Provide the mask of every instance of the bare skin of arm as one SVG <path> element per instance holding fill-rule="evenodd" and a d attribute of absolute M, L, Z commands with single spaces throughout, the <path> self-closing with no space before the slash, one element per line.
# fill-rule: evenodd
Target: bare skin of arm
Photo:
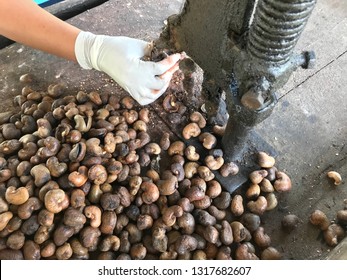
<path fill-rule="evenodd" d="M 69 60 L 76 61 L 74 47 L 77 36 L 81 30 L 59 19 L 40 7 L 34 2 L 30 0 L 0 0 L 0 34 L 14 41 L 28 46 Z"/>

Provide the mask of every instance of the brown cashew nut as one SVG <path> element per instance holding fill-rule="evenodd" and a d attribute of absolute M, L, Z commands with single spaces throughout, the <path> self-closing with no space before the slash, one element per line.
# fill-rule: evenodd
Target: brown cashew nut
<path fill-rule="evenodd" d="M 169 147 L 171 143 L 170 140 L 170 134 L 168 132 L 164 132 L 159 142 L 159 144 L 161 148 L 161 149 L 166 151 Z"/>
<path fill-rule="evenodd" d="M 129 111 L 124 111 L 123 114 L 124 117 L 126 122 L 129 124 L 133 124 L 134 122 L 138 120 L 139 116 L 138 112 L 135 110 L 127 110 Z"/>
<path fill-rule="evenodd" d="M 43 186 L 41 187 L 38 193 L 38 196 L 41 201 L 44 201 L 44 197 L 49 190 L 53 189 L 57 189 L 59 188 L 59 184 L 55 181 L 52 180 L 48 182 Z"/>
<path fill-rule="evenodd" d="M 59 162 L 58 158 L 54 156 L 50 157 L 49 157 L 46 162 L 46 167 L 49 169 L 51 176 L 55 177 L 59 177 L 62 175 L 67 171 L 68 167 L 66 163 L 64 162 Z"/>
<path fill-rule="evenodd" d="M 234 242 L 240 243 L 242 241 L 246 239 L 247 235 L 246 229 L 243 224 L 237 221 L 234 221 L 230 223 L 231 229 L 232 227 L 233 238 Z"/>
<path fill-rule="evenodd" d="M 251 184 L 248 188 L 245 195 L 247 199 L 253 200 L 257 199 L 260 194 L 261 190 L 260 191 L 260 186 L 257 184 Z"/>
<path fill-rule="evenodd" d="M 285 173 L 280 171 L 277 171 L 276 174 L 276 179 L 274 183 L 274 187 L 277 192 L 283 192 L 290 191 L 292 187 L 292 185 L 290 177 Z"/>
<path fill-rule="evenodd" d="M 139 114 L 139 119 L 145 122 L 145 123 L 149 123 L 150 119 L 149 114 L 150 116 L 150 112 L 148 108 L 146 107 L 144 108 L 143 108 L 139 111 L 138 116 Z"/>
<path fill-rule="evenodd" d="M 172 142 L 167 151 L 169 156 L 173 156 L 177 154 L 184 156 L 184 151 L 186 147 L 185 143 L 183 141 L 177 140 L 179 141 Z"/>
<path fill-rule="evenodd" d="M 51 212 L 46 209 L 41 209 L 39 213 L 38 214 L 37 219 L 40 225 L 49 227 L 49 226 L 53 225 L 54 217 L 54 213 Z"/>
<path fill-rule="evenodd" d="M 111 153 L 111 154 L 115 151 L 117 142 L 112 132 L 109 132 L 105 135 L 104 140 L 104 148 L 107 153 Z"/>
<path fill-rule="evenodd" d="M 282 228 L 286 231 L 289 232 L 293 231 L 296 227 L 297 228 L 300 222 L 300 220 L 297 215 L 291 214 L 287 214 L 282 218 L 281 223 Z"/>
<path fill-rule="evenodd" d="M 191 121 L 198 124 L 199 128 L 201 128 L 201 129 L 205 127 L 207 122 L 206 121 L 206 120 L 202 114 L 200 112 L 197 111 L 193 112 L 190 116 L 190 121 Z"/>
<path fill-rule="evenodd" d="M 267 201 L 267 206 L 266 211 L 268 211 L 272 210 L 276 208 L 278 204 L 278 201 L 276 195 L 273 193 L 269 193 L 265 196 Z"/>
<path fill-rule="evenodd" d="M 171 165 L 171 171 L 177 178 L 178 182 L 180 182 L 185 179 L 185 174 L 184 169 L 182 164 L 178 163 L 174 163 L 172 164 Z"/>
<path fill-rule="evenodd" d="M 75 208 L 85 207 L 85 197 L 86 195 L 82 189 L 74 189 L 71 191 L 70 198 L 70 205 Z"/>
<path fill-rule="evenodd" d="M 263 169 L 261 170 L 257 170 L 253 171 L 249 174 L 249 178 L 253 184 L 259 184 L 263 179 L 264 178 L 268 175 L 268 171 Z"/>
<path fill-rule="evenodd" d="M 66 142 L 73 144 L 79 143 L 81 141 L 82 137 L 82 133 L 79 131 L 74 129 L 70 131 L 66 136 Z"/>
<path fill-rule="evenodd" d="M 268 172 L 268 176 L 267 174 L 266 179 L 268 179 L 272 184 L 274 180 L 275 182 L 276 176 L 276 172 L 279 170 L 274 166 L 265 170 L 269 171 Z"/>
<path fill-rule="evenodd" d="M 56 155 L 60 149 L 61 146 L 59 140 L 54 137 L 50 136 L 48 136 L 48 137 L 44 139 L 43 144 L 44 146 L 38 149 L 37 154 L 39 157 L 45 159 L 52 156 Z"/>
<path fill-rule="evenodd" d="M 326 230 L 323 231 L 323 236 L 325 241 L 328 245 L 333 247 L 337 245 L 345 236 L 345 232 L 344 228 L 337 224 L 334 223 L 330 225 L 329 226 Z"/>
<path fill-rule="evenodd" d="M 88 171 L 88 178 L 96 184 L 100 185 L 101 184 L 105 183 L 107 179 L 107 171 L 105 167 L 103 165 L 97 164 L 98 165 L 93 165 Z"/>
<path fill-rule="evenodd" d="M 62 211 L 66 205 L 66 199 L 68 200 L 67 196 L 63 190 L 59 189 L 52 189 L 47 192 L 44 198 L 44 204 L 47 210 L 53 213 L 58 213 Z"/>
<path fill-rule="evenodd" d="M 87 205 L 84 209 L 84 213 L 86 217 L 90 219 L 90 225 L 95 228 L 98 228 L 101 224 L 101 218 L 102 214 L 101 210 L 98 206 L 92 205 L 88 206 Z"/>
<path fill-rule="evenodd" d="M 174 113 L 178 112 L 180 105 L 178 101 L 177 103 L 177 99 L 175 95 L 171 94 L 167 94 L 163 100 L 162 105 L 165 111 L 169 113 Z"/>
<path fill-rule="evenodd" d="M 195 208 L 200 209 L 207 209 L 210 205 L 211 207 L 212 200 L 209 196 L 205 195 L 202 199 L 193 201 L 193 204 Z"/>
<path fill-rule="evenodd" d="M 120 242 L 121 244 L 119 237 L 115 235 L 109 235 L 105 237 L 101 240 L 99 247 L 101 249 L 99 250 L 103 252 L 112 251 L 118 251 L 120 247 Z"/>
<path fill-rule="evenodd" d="M 88 178 L 88 168 L 85 166 L 80 166 L 77 171 L 75 171 L 71 172 L 68 176 L 68 180 L 71 185 L 75 187 L 81 187 L 87 182 Z"/>
<path fill-rule="evenodd" d="M 270 180 L 266 178 L 265 178 L 259 183 L 261 191 L 266 193 L 270 193 L 274 192 L 274 188 Z"/>
<path fill-rule="evenodd" d="M 247 208 L 253 213 L 259 215 L 261 215 L 266 211 L 267 207 L 267 201 L 265 197 L 263 196 L 259 196 L 256 201 L 249 201 L 247 204 Z"/>
<path fill-rule="evenodd" d="M 221 168 L 223 166 L 224 162 L 224 158 L 221 156 L 215 157 L 211 155 L 207 155 L 209 156 L 206 156 L 204 161 L 207 167 L 211 170 L 217 170 Z"/>
<path fill-rule="evenodd" d="M 86 149 L 87 151 L 86 144 L 83 142 L 79 142 L 74 144 L 69 154 L 69 160 L 72 162 L 81 162 L 84 158 L 86 154 Z"/>
<path fill-rule="evenodd" d="M 341 210 L 337 211 L 336 215 L 337 221 L 339 224 L 344 225 L 346 226 L 347 224 L 347 209 L 343 209 L 345 210 Z"/>
<path fill-rule="evenodd" d="M 151 228 L 153 224 L 153 219 L 150 215 L 144 214 L 143 216 L 143 214 L 139 216 L 137 220 L 137 227 L 139 230 L 143 230 Z"/>
<path fill-rule="evenodd" d="M 192 186 L 188 189 L 186 191 L 184 194 L 185 197 L 189 199 L 190 202 L 192 202 L 200 200 L 204 198 L 205 196 L 205 189 L 198 185 L 194 185 L 196 186 Z"/>
<path fill-rule="evenodd" d="M 159 144 L 152 142 L 153 143 L 148 143 L 145 147 L 145 152 L 150 155 L 159 155 L 161 152 L 161 146 L 160 148 Z"/>
<path fill-rule="evenodd" d="M 164 209 L 162 219 L 165 224 L 170 227 L 174 225 L 176 223 L 176 219 L 182 216 L 184 212 L 183 213 L 183 209 L 180 206 L 176 205 L 174 205 Z"/>
<path fill-rule="evenodd" d="M 219 170 L 220 174 L 224 177 L 228 177 L 229 175 L 233 176 L 239 173 L 239 168 L 237 164 L 233 162 L 225 162 L 221 167 Z"/>
<path fill-rule="evenodd" d="M 199 164 L 196 162 L 188 162 L 184 164 L 184 167 L 185 177 L 188 179 L 192 178 L 194 175 L 198 173 Z"/>
<path fill-rule="evenodd" d="M 42 208 L 42 202 L 36 197 L 30 197 L 26 202 L 22 204 L 18 207 L 17 212 L 18 217 L 24 220 L 28 219 L 31 216 L 33 212 L 38 210 Z"/>
<path fill-rule="evenodd" d="M 5 200 L 5 198 L 0 196 L 0 213 L 2 213 L 8 211 L 9 207 L 9 203 Z"/>
<path fill-rule="evenodd" d="M 198 161 L 200 157 L 199 153 L 197 153 L 195 146 L 190 145 L 188 146 L 187 146 L 184 152 L 184 153 L 186 157 L 189 161 Z"/>
<path fill-rule="evenodd" d="M 38 187 L 41 187 L 50 180 L 51 180 L 51 177 L 49 169 L 43 164 L 38 164 L 40 165 L 36 165 L 32 168 L 30 173 L 34 178 L 35 185 Z"/>
<path fill-rule="evenodd" d="M 281 253 L 275 248 L 270 246 L 270 247 L 265 248 L 261 253 L 260 258 L 262 260 L 280 260 L 282 257 Z"/>
<path fill-rule="evenodd" d="M 224 245 L 229 245 L 233 243 L 233 236 L 232 229 L 228 221 L 224 220 L 221 223 L 220 237 L 221 241 Z"/>
<path fill-rule="evenodd" d="M 244 213 L 243 198 L 242 196 L 237 194 L 232 198 L 230 207 L 232 214 L 234 214 L 236 216 L 240 216 Z"/>
<path fill-rule="evenodd" d="M 199 139 L 202 144 L 205 148 L 209 150 L 213 149 L 216 145 L 217 144 L 217 140 L 215 136 L 212 134 L 208 132 L 205 132 L 199 135 Z"/>
<path fill-rule="evenodd" d="M 21 149 L 22 145 L 22 144 L 19 140 L 15 139 L 10 139 L 12 140 L 6 140 L 0 143 L 0 153 L 2 153 L 6 155 L 9 155 Z"/>
<path fill-rule="evenodd" d="M 40 117 L 37 121 L 37 130 L 34 134 L 40 137 L 41 138 L 45 138 L 51 135 L 52 131 L 52 127 L 50 123 L 47 119 L 41 118 Z"/>
<path fill-rule="evenodd" d="M 108 234 L 112 234 L 115 228 L 117 221 L 117 214 L 113 211 L 104 211 L 101 216 L 101 224 L 100 229 L 101 233 L 108 235 Z"/>
<path fill-rule="evenodd" d="M 2 133 L 3 137 L 7 140 L 12 139 L 19 139 L 21 135 L 21 130 L 16 127 L 15 124 L 11 123 L 6 123 L 2 125 Z"/>
<path fill-rule="evenodd" d="M 16 205 L 20 205 L 26 202 L 29 198 L 29 193 L 27 188 L 23 187 L 21 187 L 17 188 L 13 186 L 9 186 L 6 190 L 5 194 L 5 198 L 8 203 Z"/>
<path fill-rule="evenodd" d="M 222 190 L 222 187 L 220 183 L 216 180 L 212 180 L 207 182 L 206 195 L 210 197 L 212 199 L 217 197 L 221 194 Z"/>
<path fill-rule="evenodd" d="M 78 228 L 78 227 L 82 227 L 86 222 L 86 216 L 81 212 L 82 211 L 72 207 L 68 207 L 64 212 L 63 221 L 63 223 L 67 226 Z"/>
<path fill-rule="evenodd" d="M 327 174 L 327 176 L 333 180 L 334 181 L 334 185 L 336 185 L 336 186 L 341 184 L 342 182 L 342 178 L 340 174 L 338 172 L 334 171 L 329 171 Z"/>
<path fill-rule="evenodd" d="M 264 228 L 260 226 L 252 233 L 253 239 L 257 246 L 258 246 L 261 248 L 266 248 L 270 246 L 271 242 L 270 236 L 269 235 L 265 233 L 265 229 Z"/>
<path fill-rule="evenodd" d="M 176 176 L 171 175 L 170 177 L 164 180 L 160 180 L 156 182 L 158 188 L 161 195 L 170 195 L 174 193 L 178 187 L 178 180 Z"/>
<path fill-rule="evenodd" d="M 129 188 L 130 186 L 129 192 L 132 196 L 136 196 L 140 188 L 143 181 L 142 177 L 138 176 L 132 176 L 129 180 Z"/>
<path fill-rule="evenodd" d="M 181 235 L 176 241 L 174 245 L 177 253 L 180 255 L 183 255 L 187 253 L 187 252 L 191 252 L 195 251 L 198 245 L 198 242 L 196 238 L 192 236 L 188 235 Z"/>
<path fill-rule="evenodd" d="M 10 169 L 4 169 L 0 170 L 0 183 L 5 182 L 9 179 L 11 178 L 12 174 Z"/>
<path fill-rule="evenodd" d="M 144 203 L 147 204 L 151 204 L 158 200 L 160 193 L 158 188 L 157 185 L 150 181 L 145 181 L 141 183 L 141 190 L 143 191 L 141 195 L 141 197 Z"/>
<path fill-rule="evenodd" d="M 147 132 L 147 124 L 142 120 L 139 120 L 135 121 L 132 127 L 134 130 L 142 132 Z"/>
<path fill-rule="evenodd" d="M 13 217 L 13 213 L 9 211 L 5 212 L 0 214 L 0 231 L 2 231 L 7 225 L 12 218 Z"/>
<path fill-rule="evenodd" d="M 100 145 L 100 139 L 93 137 L 94 138 L 89 138 L 86 142 L 86 147 L 87 151 L 86 151 L 88 155 L 93 156 L 101 156 L 105 153 Z"/>
<path fill-rule="evenodd" d="M 208 213 L 210 214 L 218 220 L 220 220 L 220 221 L 226 218 L 227 212 L 228 211 L 218 209 L 216 206 L 212 205 L 210 205 L 207 209 Z"/>
<path fill-rule="evenodd" d="M 242 243 L 241 244 L 240 243 L 236 249 L 235 254 L 235 259 L 238 260 L 259 260 L 259 259 L 256 255 L 246 244 Z"/>
<path fill-rule="evenodd" d="M 261 222 L 260 217 L 259 215 L 251 213 L 246 213 L 241 216 L 240 222 L 252 233 L 259 227 Z"/>
<path fill-rule="evenodd" d="M 75 125 L 75 129 L 81 132 L 82 133 L 88 132 L 90 129 L 92 125 L 92 116 L 88 116 L 87 119 L 87 123 L 84 118 L 84 117 L 78 114 L 74 116 Z"/>
<path fill-rule="evenodd" d="M 215 177 L 214 173 L 206 166 L 199 166 L 198 168 L 198 172 L 199 176 L 207 182 L 213 180 Z"/>
<path fill-rule="evenodd" d="M 271 156 L 264 152 L 260 151 L 258 154 L 258 163 L 261 168 L 270 168 L 274 166 L 275 164 L 275 158 Z"/>
<path fill-rule="evenodd" d="M 318 227 L 319 229 L 324 231 L 325 230 L 329 227 L 330 223 L 330 221 L 326 215 L 325 213 L 320 210 L 314 210 L 311 214 L 309 219 L 312 225 L 314 225 Z"/>
<path fill-rule="evenodd" d="M 201 132 L 201 130 L 198 124 L 194 122 L 188 124 L 183 128 L 182 135 L 185 138 L 183 139 L 189 140 L 190 138 L 199 136 Z"/>
<path fill-rule="evenodd" d="M 28 142 L 24 143 L 23 141 L 23 148 L 18 151 L 18 158 L 24 161 L 25 160 L 30 160 L 30 158 L 36 154 L 38 150 L 36 143 L 32 142 Z"/>

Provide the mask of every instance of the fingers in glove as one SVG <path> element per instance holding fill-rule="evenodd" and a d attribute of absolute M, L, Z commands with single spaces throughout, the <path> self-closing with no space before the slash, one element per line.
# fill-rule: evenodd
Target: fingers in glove
<path fill-rule="evenodd" d="M 154 89 L 151 90 L 151 94 L 153 97 L 154 95 L 156 99 L 158 98 L 166 91 L 169 86 L 170 82 L 170 79 L 162 88 L 158 90 Z"/>
<path fill-rule="evenodd" d="M 155 75 L 159 75 L 158 76 L 163 74 L 171 68 L 175 66 L 176 63 L 185 58 L 185 54 L 183 53 L 177 53 L 169 56 L 161 61 L 156 63 L 155 66 Z"/>
<path fill-rule="evenodd" d="M 175 64 L 169 69 L 164 73 L 156 77 L 163 80 L 171 80 L 172 77 L 174 73 L 178 70 L 179 70 L 179 62 L 178 62 Z"/>
<path fill-rule="evenodd" d="M 152 42 L 148 42 L 145 48 L 144 53 L 145 56 L 150 56 L 154 47 L 154 45 L 153 40 Z"/>
<path fill-rule="evenodd" d="M 153 77 L 153 79 L 151 79 L 150 88 L 154 90 L 162 90 L 162 88 L 166 86 L 167 88 L 167 85 L 170 81 L 173 75 L 179 68 L 179 63 L 176 63 L 176 64 L 164 73 L 161 75 Z"/>
<path fill-rule="evenodd" d="M 149 56 L 151 53 L 154 46 L 153 42 L 149 42 L 142 40 L 123 36 L 113 37 L 112 36 L 108 36 L 108 37 L 111 42 L 116 42 L 120 47 L 121 45 L 125 51 L 126 49 L 126 55 L 130 57 L 138 58 L 139 59 L 145 56 Z"/>

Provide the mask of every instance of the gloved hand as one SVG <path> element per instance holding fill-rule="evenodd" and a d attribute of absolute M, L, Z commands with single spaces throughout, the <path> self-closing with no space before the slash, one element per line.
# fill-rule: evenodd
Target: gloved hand
<path fill-rule="evenodd" d="M 152 50 L 152 44 L 141 40 L 120 36 L 114 36 L 96 35 L 89 32 L 80 31 L 75 43 L 75 54 L 78 62 L 83 69 L 94 69 L 105 72 L 112 78 L 136 100 L 139 104 L 144 105 L 151 103 L 161 96 L 166 90 L 173 75 L 179 68 L 178 64 L 180 60 L 184 58 L 181 54 L 174 54 L 157 63 L 149 61 L 144 61 L 140 59 L 144 56 L 149 55 Z"/>

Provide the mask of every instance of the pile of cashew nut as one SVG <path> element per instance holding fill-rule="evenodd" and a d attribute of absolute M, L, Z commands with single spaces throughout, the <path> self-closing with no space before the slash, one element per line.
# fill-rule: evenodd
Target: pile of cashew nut
<path fill-rule="evenodd" d="M 35 91 L 26 85 L 14 101 L 19 108 L 18 112 L 3 113 L 0 117 L 1 131 L 0 138 L 0 259 L 137 259 L 281 259 L 281 253 L 271 245 L 271 240 L 261 223 L 261 215 L 277 206 L 276 192 L 288 192 L 291 188 L 290 178 L 274 166 L 276 160 L 262 151 L 258 156 L 259 169 L 251 173 L 245 195 L 231 194 L 223 189 L 213 173 L 219 171 L 224 177 L 236 175 L 239 167 L 234 163 L 224 161 L 222 150 L 216 148 L 216 136 L 224 132 L 218 126 L 212 132 L 203 131 L 207 123 L 201 113 L 195 111 L 190 115 L 189 122 L 182 132 L 182 139 L 173 139 L 165 132 L 158 143 L 152 142 L 148 132 L 149 110 L 145 108 L 137 110 L 133 99 L 126 97 L 120 99 L 114 95 L 94 91 L 88 93 L 81 91 L 74 95 L 67 95 L 62 85 L 54 84 L 44 91 Z M 194 148 L 183 140 L 196 137 L 208 154 L 203 159 Z M 167 170 L 158 171 L 150 164 L 161 156 L 170 158 Z"/>

